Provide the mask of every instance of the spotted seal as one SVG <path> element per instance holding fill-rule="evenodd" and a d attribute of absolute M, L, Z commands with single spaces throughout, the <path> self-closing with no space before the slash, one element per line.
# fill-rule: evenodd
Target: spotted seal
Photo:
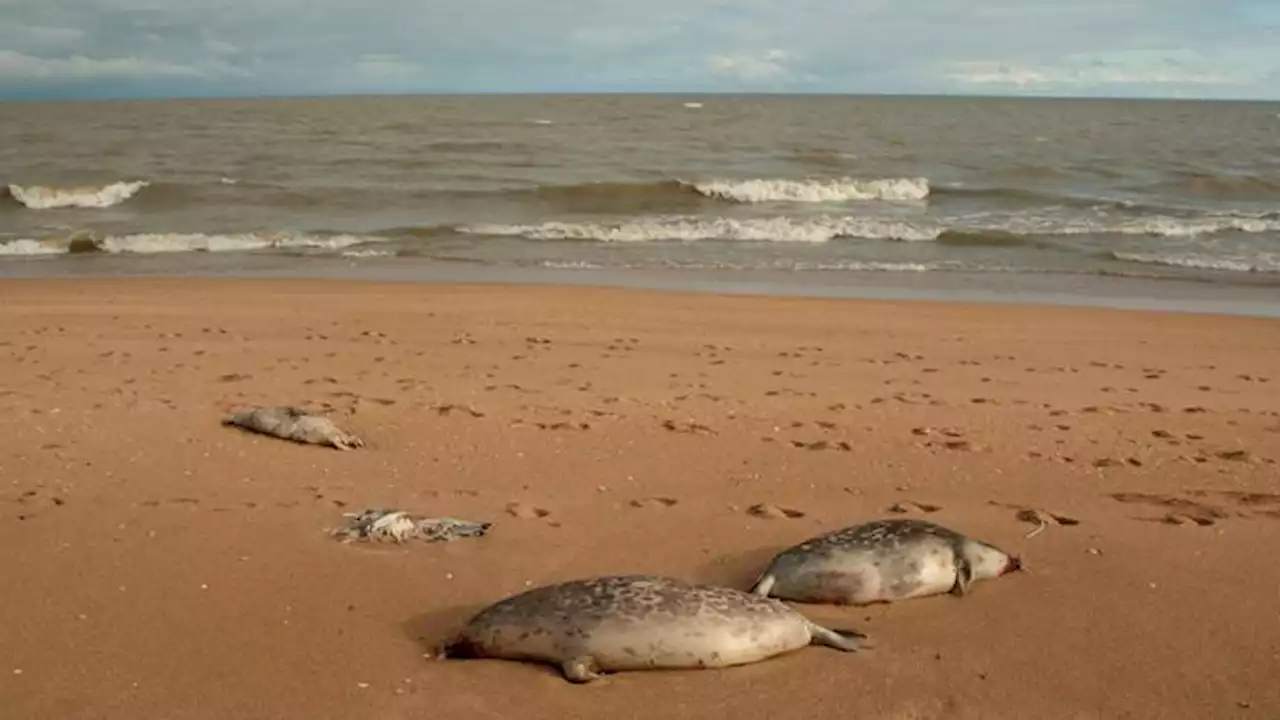
<path fill-rule="evenodd" d="M 798 602 L 856 605 L 896 601 L 946 593 L 965 596 L 974 580 L 991 579 L 1022 568 L 1022 560 L 994 546 L 925 520 L 899 518 L 874 520 L 816 536 L 777 554 L 760 576 L 750 592 L 761 597 L 771 597 Z"/>
<path fill-rule="evenodd" d="M 299 443 L 329 446 L 342 450 L 348 450 L 365 446 L 363 440 L 355 435 L 340 428 L 330 419 L 293 406 L 257 408 L 253 410 L 235 413 L 223 418 L 223 424 Z"/>
<path fill-rule="evenodd" d="M 575 580 L 531 589 L 497 602 L 480 611 L 440 650 L 440 658 L 483 658 L 541 662 L 559 666 L 564 678 L 577 684 L 597 680 L 602 673 L 652 669 L 720 668 L 757 662 L 816 643 L 851 653 L 869 645 L 864 634 L 852 631 L 838 631 L 819 626 L 781 601 L 755 596 L 733 588 L 692 584 L 678 579 L 652 575 L 614 575 Z"/>

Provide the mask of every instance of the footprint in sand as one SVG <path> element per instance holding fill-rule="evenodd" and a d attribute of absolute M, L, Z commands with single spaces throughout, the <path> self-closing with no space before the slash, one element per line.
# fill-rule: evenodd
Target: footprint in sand
<path fill-rule="evenodd" d="M 1113 499 L 1126 504 L 1140 504 L 1167 510 L 1164 516 L 1136 518 L 1143 521 L 1182 525 L 1194 524 L 1201 526 L 1208 526 L 1231 516 L 1229 512 L 1219 507 L 1172 495 L 1132 492 L 1110 493 Z"/>
<path fill-rule="evenodd" d="M 515 518 L 528 520 L 548 518 L 552 514 L 549 510 L 522 502 L 514 501 L 507 504 L 506 508 L 506 512 Z"/>
<path fill-rule="evenodd" d="M 755 517 L 766 519 L 796 519 L 805 517 L 806 513 L 795 509 L 785 508 L 771 504 L 762 503 L 753 505 L 747 509 L 747 513 Z"/>
<path fill-rule="evenodd" d="M 1172 525 L 1194 525 L 1204 527 L 1215 525 L 1219 519 L 1205 515 L 1176 512 L 1171 512 L 1159 518 L 1142 518 L 1142 520 L 1159 522 Z"/>
<path fill-rule="evenodd" d="M 911 501 L 902 501 L 892 504 L 887 510 L 894 513 L 903 514 L 913 513 L 928 514 L 937 512 L 941 510 L 941 506 L 925 503 L 919 503 Z"/>
<path fill-rule="evenodd" d="M 1280 519 L 1280 494 L 1264 492 L 1251 492 L 1228 490 L 1198 490 L 1187 492 L 1191 497 L 1206 498 L 1213 496 L 1221 498 L 1249 511 L 1239 513 L 1244 516 L 1261 517 L 1272 519 Z"/>
<path fill-rule="evenodd" d="M 847 441 L 837 441 L 833 442 L 826 440 L 809 441 L 793 440 L 789 440 L 791 446 L 798 449 L 803 449 L 813 451 L 820 451 L 829 450 L 843 452 L 848 452 L 852 451 L 852 445 Z"/>
<path fill-rule="evenodd" d="M 717 435 L 717 432 L 708 426 L 692 421 L 687 421 L 679 422 L 669 419 L 662 422 L 662 427 L 668 431 L 686 434 L 694 434 Z"/>
<path fill-rule="evenodd" d="M 561 421 L 559 422 L 537 422 L 533 423 L 539 430 L 566 431 L 585 431 L 591 429 L 591 424 L 584 422 L 573 423 L 571 422 Z"/>
<path fill-rule="evenodd" d="M 1122 467 L 1126 466 L 1135 467 L 1139 467 L 1143 466 L 1143 462 L 1137 458 L 1127 457 L 1123 461 L 1107 457 L 1109 458 L 1099 458 L 1092 463 L 1093 466 L 1100 469 Z"/>
<path fill-rule="evenodd" d="M 447 416 L 455 412 L 460 412 L 468 414 L 474 418 L 480 418 L 485 416 L 485 413 L 477 410 L 469 405 L 464 405 L 448 403 L 433 405 L 431 408 L 438 414 L 442 416 Z"/>
<path fill-rule="evenodd" d="M 654 497 L 639 499 L 634 499 L 629 502 L 629 505 L 634 508 L 641 508 L 654 507 L 665 508 L 674 506 L 679 503 L 677 499 L 668 497 L 656 496 Z"/>

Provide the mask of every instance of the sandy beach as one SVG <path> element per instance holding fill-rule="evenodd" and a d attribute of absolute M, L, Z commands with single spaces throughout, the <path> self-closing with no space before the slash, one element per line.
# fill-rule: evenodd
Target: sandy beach
<path fill-rule="evenodd" d="M 1256 718 L 1280 716 L 1280 566 L 1271 558 L 1280 536 L 1280 320 L 1048 307 L 711 296 L 606 289 L 289 280 L 80 278 L 0 281 L 0 685 L 0 715 L 4 720 L 342 718 L 985 718 Z M 745 588 L 774 553 L 815 533 L 893 513 L 893 505 L 1020 553 L 1028 571 L 977 585 L 972 594 L 861 608 L 797 606 L 814 619 L 867 632 L 878 647 L 852 655 L 817 647 L 731 670 L 621 673 L 589 686 L 570 685 L 551 667 L 500 661 L 438 661 L 424 657 L 480 607 L 527 587 L 588 575 L 644 571 Z M 485 538 L 396 546 L 339 543 L 325 532 L 367 506 L 494 522 Z M 322 409 L 368 442 L 351 453 L 289 443 L 219 425 L 227 412 L 282 402 Z M 1029 508 L 1051 521 L 1041 532 L 1018 515 Z"/>

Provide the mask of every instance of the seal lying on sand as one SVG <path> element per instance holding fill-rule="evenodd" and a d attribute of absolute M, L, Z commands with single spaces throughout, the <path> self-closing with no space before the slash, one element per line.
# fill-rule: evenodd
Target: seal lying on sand
<path fill-rule="evenodd" d="M 696 585 L 668 577 L 645 575 L 623 575 L 584 579 L 536 588 L 507 598 L 477 613 L 441 653 L 441 657 L 508 659 L 558 664 L 566 680 L 581 684 L 599 678 L 602 672 L 653 669 L 718 668 L 757 662 L 816 643 L 849 652 L 860 649 L 865 634 L 821 628 L 782 602 L 723 587 Z"/>
<path fill-rule="evenodd" d="M 300 443 L 331 446 L 343 451 L 365 446 L 363 440 L 356 436 L 339 428 L 333 421 L 326 417 L 309 413 L 301 408 L 289 406 L 259 408 L 233 414 L 223 419 L 223 424 L 239 427 L 246 430 Z"/>
<path fill-rule="evenodd" d="M 777 554 L 752 588 L 754 595 L 803 602 L 858 605 L 880 602 L 890 602 L 950 592 L 962 597 L 974 580 L 991 579 L 1022 568 L 1021 560 L 991 545 L 930 522 L 917 519 L 881 519 L 822 534 Z"/>
<path fill-rule="evenodd" d="M 343 514 L 349 519 L 347 525 L 330 530 L 330 534 L 346 543 L 354 540 L 387 541 L 403 543 L 415 538 L 430 542 L 449 542 L 463 538 L 481 537 L 487 534 L 492 526 L 492 522 L 476 522 L 448 517 L 421 517 L 405 511 L 388 508 L 371 508 L 358 513 Z"/>

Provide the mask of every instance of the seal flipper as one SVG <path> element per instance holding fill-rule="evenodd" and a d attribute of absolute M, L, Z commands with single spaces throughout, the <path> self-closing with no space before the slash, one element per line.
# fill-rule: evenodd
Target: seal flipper
<path fill-rule="evenodd" d="M 973 580 L 973 569 L 971 564 L 963 554 L 957 553 L 956 560 L 956 580 L 950 592 L 957 597 L 963 597 L 968 593 L 969 587 Z"/>
<path fill-rule="evenodd" d="M 459 659 L 479 659 L 483 657 L 476 645 L 463 635 L 457 635 L 441 643 L 436 646 L 434 656 L 436 660 Z"/>
<path fill-rule="evenodd" d="M 768 597 L 777 580 L 773 573 L 766 571 L 757 580 L 751 591 L 751 594 L 762 597 Z"/>
<path fill-rule="evenodd" d="M 566 679 L 574 683 L 587 683 L 598 679 L 602 676 L 593 657 L 587 656 L 580 656 L 566 660 L 561 663 L 561 670 Z"/>
<path fill-rule="evenodd" d="M 835 630 L 818 625 L 811 621 L 807 621 L 808 628 L 811 636 L 810 644 L 821 645 L 847 652 L 854 652 L 866 648 L 873 647 L 874 643 L 869 642 L 868 636 L 860 632 L 849 630 Z"/>

